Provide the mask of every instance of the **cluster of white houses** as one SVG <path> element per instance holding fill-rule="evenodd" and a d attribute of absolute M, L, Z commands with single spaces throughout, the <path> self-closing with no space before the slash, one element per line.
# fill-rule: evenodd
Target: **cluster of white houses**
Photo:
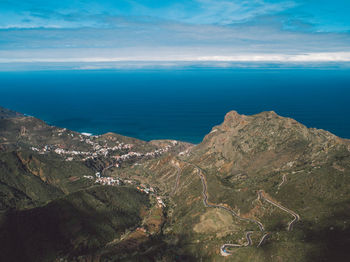
<path fill-rule="evenodd" d="M 136 187 L 140 192 L 143 192 L 147 194 L 156 194 L 156 192 L 154 188 L 152 187 L 147 187 L 146 185 L 142 184 L 140 184 L 140 185 Z M 158 207 L 163 208 L 161 207 L 166 207 L 166 206 L 161 197 L 159 196 L 155 196 L 156 198 L 157 203 Z"/>
<path fill-rule="evenodd" d="M 116 179 L 112 177 L 100 177 L 95 180 L 95 183 L 98 183 L 104 185 L 118 185 L 116 186 L 120 185 L 120 180 L 118 179 Z"/>
<path fill-rule="evenodd" d="M 98 142 L 92 141 L 100 136 L 92 136 L 86 133 L 78 134 L 69 132 L 67 135 L 72 137 L 76 137 L 79 141 L 87 144 L 92 147 L 92 150 L 83 151 L 77 150 L 68 150 L 63 146 L 59 144 L 51 145 L 46 145 L 42 148 L 31 147 L 31 150 L 38 152 L 39 154 L 43 154 L 51 152 L 55 152 L 55 153 L 66 157 L 66 160 L 69 161 L 73 160 L 75 156 L 83 157 L 83 161 L 101 156 L 105 157 L 109 154 L 114 151 L 121 150 L 129 150 L 134 146 L 131 144 L 126 144 L 122 142 L 117 141 L 113 141 L 114 146 L 108 146 L 106 142 L 102 145 Z M 64 132 L 68 132 L 66 128 L 62 128 L 57 131 L 58 136 L 62 136 Z"/>
<path fill-rule="evenodd" d="M 95 174 L 95 178 L 93 176 L 89 175 L 84 175 L 83 177 L 91 180 L 95 179 L 95 184 L 96 183 L 104 185 L 107 185 L 118 186 L 125 182 L 118 178 L 110 177 L 102 177 L 100 172 L 98 172 Z"/>
<path fill-rule="evenodd" d="M 155 193 L 155 191 L 153 187 L 147 187 L 147 186 L 143 184 L 139 184 L 141 185 L 137 186 L 137 189 L 142 192 L 147 193 L 145 194 Z"/>
<path fill-rule="evenodd" d="M 119 186 L 123 184 L 135 184 L 135 182 L 131 180 L 123 180 L 119 178 L 109 177 L 102 177 L 100 171 L 95 174 L 95 183 L 101 184 L 104 185 Z M 155 195 L 158 207 L 163 208 L 161 207 L 166 207 L 166 206 L 161 197 L 156 195 L 156 190 L 152 187 L 141 183 L 140 185 L 136 186 L 136 189 L 141 192 L 148 194 Z M 93 180 L 94 178 L 93 176 L 88 176 L 84 175 L 85 178 Z"/>
<path fill-rule="evenodd" d="M 187 149 L 186 150 L 179 153 L 178 155 L 181 156 L 189 155 L 190 149 L 189 148 Z"/>
<path fill-rule="evenodd" d="M 65 149 L 60 145 L 45 145 L 44 147 L 40 149 L 35 147 L 31 147 L 31 150 L 38 152 L 39 154 L 43 154 L 51 152 L 61 155 L 66 157 L 66 161 L 70 161 L 74 159 L 74 155 L 75 156 L 83 157 L 82 161 L 86 161 L 86 160 L 95 158 L 99 156 L 103 156 L 105 157 L 110 154 L 110 152 L 116 151 L 119 150 L 131 149 L 133 145 L 120 143 L 115 146 L 111 147 L 109 147 L 106 145 L 102 146 L 96 143 L 97 144 L 93 145 L 93 150 L 89 151 L 69 150 Z"/>
<path fill-rule="evenodd" d="M 71 161 L 75 159 L 75 157 L 79 157 L 80 160 L 85 161 L 89 159 L 93 159 L 101 156 L 106 157 L 116 151 L 123 150 L 130 150 L 133 146 L 133 144 L 125 144 L 116 140 L 115 143 L 117 144 L 112 147 L 108 146 L 107 144 L 103 145 L 93 141 L 85 136 L 79 135 L 82 141 L 92 146 L 92 150 L 90 151 L 69 150 L 58 144 L 52 145 L 46 145 L 40 149 L 35 147 L 31 147 L 31 150 L 38 152 L 39 154 L 43 154 L 53 152 L 59 155 L 64 156 L 66 161 Z M 134 158 L 145 157 L 155 157 L 160 155 L 169 151 L 171 147 L 176 145 L 179 142 L 175 141 L 171 141 L 171 145 L 167 145 L 162 148 L 157 149 L 151 152 L 143 153 L 131 151 L 125 154 L 121 155 L 117 155 L 111 156 L 119 162 L 127 160 Z M 119 167 L 119 163 L 115 166 Z"/>

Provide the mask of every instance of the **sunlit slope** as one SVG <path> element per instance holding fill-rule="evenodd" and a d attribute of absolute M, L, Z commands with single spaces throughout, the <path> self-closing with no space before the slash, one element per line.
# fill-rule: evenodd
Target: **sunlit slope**
<path fill-rule="evenodd" d="M 273 112 L 265 112 L 251 116 L 245 116 L 233 111 L 226 115 L 225 120 L 221 125 L 214 127 L 201 143 L 189 151 L 162 162 L 150 162 L 144 165 L 154 173 L 156 178 L 164 184 L 173 200 L 172 215 L 169 221 L 169 235 L 186 236 L 182 248 L 187 252 L 212 259 L 220 260 L 220 246 L 225 243 L 246 244 L 245 232 L 253 231 L 251 246 L 234 249 L 234 255 L 227 257 L 233 261 L 280 261 L 335 261 L 347 261 L 349 257 L 346 247 L 349 243 L 350 236 L 349 232 L 350 214 L 348 208 L 350 204 L 350 147 L 349 140 L 342 139 L 326 131 L 308 128 L 292 119 L 279 116 Z M 262 232 L 255 224 L 233 216 L 231 221 L 217 208 L 206 207 L 203 202 L 203 186 L 200 175 L 206 180 L 208 203 L 225 207 L 237 213 L 240 217 L 261 222 L 265 228 Z M 265 233 L 269 233 L 269 237 L 262 246 L 256 247 Z M 175 164 L 182 170 L 177 183 Z M 169 182 L 165 185 L 168 177 Z"/>

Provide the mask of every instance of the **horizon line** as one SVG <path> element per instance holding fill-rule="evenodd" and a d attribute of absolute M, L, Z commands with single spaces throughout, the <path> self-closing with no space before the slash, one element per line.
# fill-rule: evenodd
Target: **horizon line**
<path fill-rule="evenodd" d="M 102 63 L 137 62 L 144 63 L 175 62 L 179 63 L 184 62 L 256 62 L 270 62 L 285 63 L 306 62 L 304 63 L 313 62 L 319 63 L 326 62 L 350 62 L 350 52 L 315 52 L 309 53 L 305 52 L 300 54 L 284 54 L 258 53 L 248 54 L 226 55 L 189 56 L 155 57 L 148 57 L 144 56 L 134 57 L 105 57 L 101 56 L 85 57 L 76 57 L 70 58 L 66 57 L 60 58 L 53 57 L 49 58 L 0 58 L 0 64 L 29 63 Z"/>

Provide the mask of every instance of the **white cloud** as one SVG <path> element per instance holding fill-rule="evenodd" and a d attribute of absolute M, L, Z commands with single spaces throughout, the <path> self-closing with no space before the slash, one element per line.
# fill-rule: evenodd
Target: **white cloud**
<path fill-rule="evenodd" d="M 283 61 L 287 62 L 300 61 L 349 61 L 350 43 L 350 33 L 331 33 L 299 32 L 287 30 L 283 30 L 280 17 L 262 17 L 252 22 L 238 23 L 230 25 L 192 24 L 149 19 L 148 21 L 122 17 L 109 17 L 108 22 L 111 27 L 103 28 L 58 28 L 12 29 L 0 30 L 0 62 L 4 63 L 13 62 L 85 62 L 89 63 L 102 62 L 135 61 L 238 61 Z M 200 1 L 209 5 L 215 3 L 211 0 Z M 229 5 L 228 1 L 220 1 L 223 3 Z M 261 2 L 263 6 L 266 1 L 252 1 Z M 230 10 L 235 10 L 233 5 Z M 243 1 L 243 5 L 249 1 Z"/>
<path fill-rule="evenodd" d="M 207 24 L 223 24 L 223 25 L 240 22 L 253 18 L 253 17 L 267 15 L 267 14 L 272 15 L 277 13 L 294 7 L 297 5 L 295 1 L 288 1 L 270 2 L 263 0 L 230 0 L 232 1 L 224 0 L 195 0 L 200 5 L 201 11 L 200 13 L 189 18 L 183 20 L 190 23 Z"/>
<path fill-rule="evenodd" d="M 42 58 L 38 57 L 34 58 L 0 58 L 0 63 L 95 63 L 118 62 L 165 62 L 169 61 L 178 62 L 209 62 L 207 61 L 216 62 L 350 62 L 350 52 L 327 52 L 325 53 L 311 53 L 290 55 L 286 54 L 245 54 L 222 56 L 194 56 L 188 55 L 150 56 L 130 56 L 108 57 L 62 57 Z M 94 65 L 87 65 L 87 67 L 94 67 Z"/>
<path fill-rule="evenodd" d="M 215 61 L 238 62 L 350 62 L 350 52 L 335 52 L 331 53 L 312 53 L 291 55 L 283 54 L 245 54 L 233 56 L 209 56 L 199 57 L 195 60 L 200 61 Z"/>

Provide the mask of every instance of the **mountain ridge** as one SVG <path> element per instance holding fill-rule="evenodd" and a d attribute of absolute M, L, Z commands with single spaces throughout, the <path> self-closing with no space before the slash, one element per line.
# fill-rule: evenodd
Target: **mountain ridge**
<path fill-rule="evenodd" d="M 137 231 L 132 227 L 124 240 L 110 231 L 111 236 L 115 236 L 115 248 L 102 242 L 96 245 L 97 251 L 89 250 L 89 254 L 69 250 L 65 251 L 70 259 L 90 259 L 91 255 L 99 261 L 119 261 L 122 257 L 126 261 L 136 261 L 143 256 L 148 261 L 184 261 L 227 261 L 299 261 L 303 262 L 320 261 L 349 261 L 346 247 L 350 242 L 350 215 L 348 207 L 350 203 L 350 145 L 349 140 L 338 137 L 324 130 L 309 128 L 290 118 L 281 117 L 271 110 L 250 116 L 238 114 L 235 110 L 225 114 L 223 123 L 212 128 L 200 144 L 194 145 L 172 140 L 156 140 L 148 142 L 109 133 L 99 136 L 87 136 L 60 128 L 48 126 L 43 122 L 34 118 L 9 118 L 0 120 L 0 175 L 0 192 L 3 196 L 3 212 L 9 212 L 9 207 L 15 210 L 31 210 L 38 207 L 44 208 L 57 199 L 73 196 L 77 192 L 88 192 L 95 188 L 94 173 L 100 172 L 101 176 L 133 182 L 129 187 L 141 191 L 148 187 L 156 188 L 158 200 L 150 197 L 151 205 L 146 213 L 156 212 L 157 216 L 147 215 L 143 223 L 145 228 Z M 137 243 L 133 255 L 128 253 L 131 243 Z M 41 181 L 40 190 L 33 188 L 34 181 Z M 39 202 L 33 201 L 38 197 L 35 192 L 43 192 Z M 47 196 L 57 189 L 61 190 L 58 195 Z M 149 233 L 153 222 L 158 229 Z M 163 201 L 164 207 L 158 209 L 159 199 Z M 30 183 L 15 183 L 29 178 Z M 142 230 L 146 230 L 146 234 L 139 239 Z M 96 202 L 92 199 L 91 206 L 95 209 Z M 54 248 L 51 254 L 57 254 Z"/>

